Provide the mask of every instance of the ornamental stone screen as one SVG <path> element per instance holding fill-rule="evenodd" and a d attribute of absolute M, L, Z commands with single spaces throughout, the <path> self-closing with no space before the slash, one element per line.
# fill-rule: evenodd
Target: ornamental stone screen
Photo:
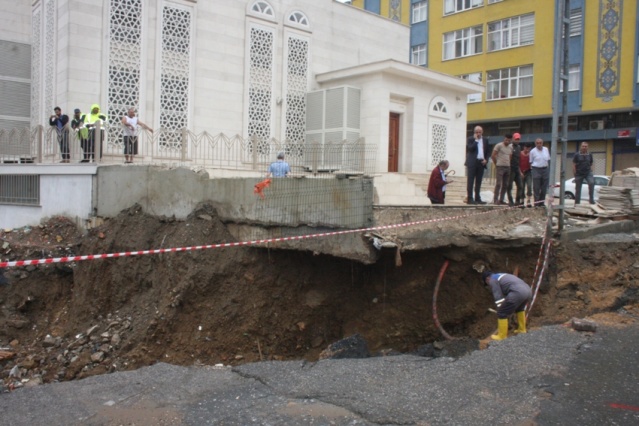
<path fill-rule="evenodd" d="M 42 15 L 41 8 L 36 8 L 32 14 L 32 34 L 33 40 L 38 42 L 32 43 L 31 50 L 32 59 L 31 62 L 31 105 L 31 125 L 34 126 L 41 123 L 42 118 L 40 112 L 40 94 L 41 74 L 40 70 L 41 66 L 41 45 L 40 41 L 42 36 L 41 25 Z"/>
<path fill-rule="evenodd" d="M 53 104 L 55 89 L 56 69 L 55 65 L 56 57 L 56 47 L 55 43 L 56 39 L 56 19 L 56 7 L 55 0 L 47 0 L 45 4 L 45 23 L 44 44 L 45 48 L 44 53 L 44 108 L 45 108 L 43 116 L 46 117 L 53 113 L 54 104 Z"/>
<path fill-rule="evenodd" d="M 181 130 L 188 127 L 188 121 L 191 63 L 191 30 L 193 17 L 190 9 L 165 4 L 162 10 L 162 26 L 161 39 L 162 47 L 160 71 L 160 127 L 164 130 L 159 141 L 159 151 L 178 151 L 182 149 Z"/>
<path fill-rule="evenodd" d="M 140 74 L 142 27 L 142 0 L 110 0 L 109 38 L 110 42 L 109 46 L 108 100 L 106 112 L 111 124 L 108 128 L 108 144 L 121 147 L 122 143 L 120 136 L 121 132 L 120 120 L 126 113 L 129 107 L 138 108 L 140 99 Z"/>
<path fill-rule="evenodd" d="M 258 143 L 257 149 L 260 154 L 264 154 L 268 146 L 266 142 L 271 136 L 273 69 L 273 47 L 274 35 L 273 30 L 254 26 L 250 30 L 249 62 L 248 137 L 257 137 Z M 252 153 L 252 145 L 249 149 Z"/>
<path fill-rule="evenodd" d="M 292 36 L 288 38 L 288 54 L 286 80 L 286 126 L 285 137 L 288 143 L 287 150 L 287 155 L 297 157 L 302 157 L 303 153 L 302 146 L 305 140 L 306 128 L 306 95 L 308 83 L 308 40 Z"/>

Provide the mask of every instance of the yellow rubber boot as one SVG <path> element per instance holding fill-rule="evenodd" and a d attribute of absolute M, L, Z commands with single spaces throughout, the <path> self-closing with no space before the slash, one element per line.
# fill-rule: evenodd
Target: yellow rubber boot
<path fill-rule="evenodd" d="M 502 340 L 506 338 L 507 338 L 508 330 L 508 319 L 498 319 L 498 329 L 497 334 L 490 336 L 494 340 Z"/>
<path fill-rule="evenodd" d="M 522 312 L 517 312 L 517 316 L 518 328 L 513 332 L 516 334 L 523 334 L 527 332 L 526 327 L 526 315 L 525 311 L 520 311 Z"/>

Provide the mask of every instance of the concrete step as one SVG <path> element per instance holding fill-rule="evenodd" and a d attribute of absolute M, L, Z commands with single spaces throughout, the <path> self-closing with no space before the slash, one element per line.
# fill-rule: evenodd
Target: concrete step
<path fill-rule="evenodd" d="M 446 186 L 446 205 L 466 205 L 465 200 L 467 196 L 467 182 L 465 176 L 450 175 L 449 178 L 454 181 Z M 427 194 L 428 184 L 430 174 L 411 173 L 404 175 L 425 193 L 423 194 Z M 491 203 L 493 199 L 493 190 L 495 183 L 494 179 L 489 177 L 485 177 L 482 181 L 482 200 Z"/>
<path fill-rule="evenodd" d="M 426 191 L 405 175 L 397 173 L 386 173 L 375 177 L 374 181 L 375 191 L 375 205 L 398 206 L 426 206 L 431 204 L 426 195 Z"/>
<path fill-rule="evenodd" d="M 430 206 L 431 204 L 430 200 L 425 196 L 420 197 L 416 196 L 410 196 L 386 195 L 381 198 L 378 205 L 393 206 Z"/>

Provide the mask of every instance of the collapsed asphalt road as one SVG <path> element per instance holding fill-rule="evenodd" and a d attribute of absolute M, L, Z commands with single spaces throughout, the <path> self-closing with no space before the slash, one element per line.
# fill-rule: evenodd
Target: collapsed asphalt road
<path fill-rule="evenodd" d="M 444 358 L 432 359 L 407 355 L 362 359 L 323 360 L 315 363 L 299 362 L 262 362 L 235 367 L 180 367 L 162 363 L 135 371 L 93 377 L 83 380 L 24 388 L 0 395 L 1 423 L 16 425 L 191 425 L 214 424 L 234 425 L 263 424 L 366 425 L 451 424 L 455 425 L 536 424 L 622 425 L 639 424 L 639 324 L 635 323 L 618 327 L 602 327 L 594 334 L 576 332 L 562 326 L 546 327 L 492 344 L 489 348 L 458 359 Z"/>

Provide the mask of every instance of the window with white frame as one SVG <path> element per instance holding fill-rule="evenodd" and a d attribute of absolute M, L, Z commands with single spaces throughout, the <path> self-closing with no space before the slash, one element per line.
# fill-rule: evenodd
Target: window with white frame
<path fill-rule="evenodd" d="M 438 96 L 431 101 L 429 116 L 430 127 L 429 131 L 430 135 L 429 140 L 431 141 L 430 148 L 430 155 L 431 165 L 435 165 L 447 158 L 447 147 L 450 136 L 450 116 L 446 102 L 444 98 Z"/>
<path fill-rule="evenodd" d="M 427 1 L 421 1 L 412 4 L 412 24 L 422 22 L 427 20 L 427 14 L 428 6 Z"/>
<path fill-rule="evenodd" d="M 253 5 L 251 7 L 251 11 L 257 13 L 257 14 L 261 14 L 269 16 L 274 16 L 274 12 L 272 6 L 268 3 L 265 1 L 258 0 L 260 1 L 255 1 Z"/>
<path fill-rule="evenodd" d="M 568 82 L 568 91 L 576 91 L 580 89 L 580 63 L 575 65 L 569 65 Z M 560 79 L 560 91 L 563 92 L 564 90 L 564 81 Z"/>
<path fill-rule="evenodd" d="M 487 71 L 487 93 L 486 91 L 487 100 L 496 100 L 532 96 L 533 74 L 533 65 L 526 65 L 526 66 L 507 68 Z"/>
<path fill-rule="evenodd" d="M 308 19 L 305 14 L 299 11 L 294 11 L 296 12 L 291 13 L 288 18 L 288 21 L 299 25 L 304 27 L 308 27 L 309 23 Z"/>
<path fill-rule="evenodd" d="M 495 51 L 525 45 L 532 44 L 534 40 L 534 31 L 535 27 L 534 18 L 534 13 L 525 15 L 513 17 L 498 21 L 488 23 L 487 38 L 488 42 L 487 51 Z"/>
<path fill-rule="evenodd" d="M 481 25 L 478 26 L 472 27 L 454 31 L 444 34 L 443 49 L 443 59 L 445 60 L 457 58 L 474 55 L 483 52 L 483 29 Z"/>
<path fill-rule="evenodd" d="M 412 47 L 411 52 L 411 63 L 415 65 L 426 65 L 427 61 L 427 44 L 421 44 Z"/>
<path fill-rule="evenodd" d="M 488 0 L 488 4 L 491 4 L 501 2 L 505 0 Z"/>
<path fill-rule="evenodd" d="M 481 84 L 482 82 L 482 72 L 477 72 L 473 73 L 466 74 L 458 76 L 460 78 L 474 83 Z M 482 98 L 482 93 L 475 93 L 467 95 L 467 103 L 474 103 L 481 102 Z"/>
<path fill-rule="evenodd" d="M 483 0 L 444 0 L 444 15 L 446 15 L 459 12 L 473 8 L 483 6 Z"/>

